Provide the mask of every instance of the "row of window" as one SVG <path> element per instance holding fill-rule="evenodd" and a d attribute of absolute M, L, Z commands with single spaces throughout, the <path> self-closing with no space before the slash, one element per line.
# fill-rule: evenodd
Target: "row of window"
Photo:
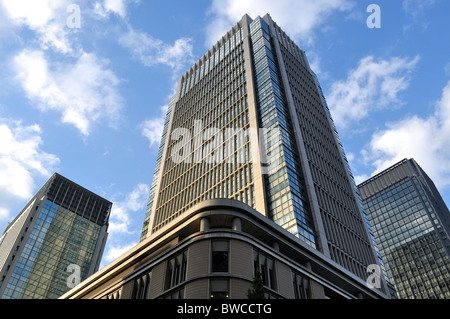
<path fill-rule="evenodd" d="M 178 100 L 174 116 L 173 127 L 191 127 L 193 119 L 205 119 L 205 123 L 209 123 L 226 110 L 236 113 L 230 113 L 231 119 L 241 112 L 239 109 L 242 103 L 240 99 L 245 96 L 247 89 L 245 79 L 245 71 L 242 61 L 226 78 L 215 84 L 213 83 L 214 79 L 205 78 L 205 81 L 210 79 L 211 84 L 201 82 L 196 89 L 199 92 L 194 92 Z M 229 109 L 230 105 L 234 104 L 240 102 L 241 104 L 236 105 L 234 109 Z"/>
<path fill-rule="evenodd" d="M 206 168 L 204 161 L 198 164 L 183 165 L 183 163 L 175 163 L 169 159 L 166 162 L 165 172 L 161 181 L 161 186 L 155 218 L 155 230 L 161 227 L 182 212 L 201 200 L 213 198 L 232 198 L 243 199 L 246 204 L 253 205 L 254 200 L 250 183 L 251 179 L 247 178 L 249 172 L 252 168 L 248 160 L 243 163 L 239 156 L 244 155 L 247 159 L 251 158 L 248 140 L 243 145 L 238 141 L 234 141 L 233 153 L 226 161 L 232 160 L 233 167 L 225 163 L 221 162 L 219 167 L 209 164 Z M 248 116 L 246 96 L 231 105 L 224 103 L 210 110 L 204 107 L 198 108 L 200 115 L 214 114 L 216 118 L 206 124 L 213 125 L 214 121 L 222 121 L 221 125 L 230 125 L 248 129 Z M 188 105 L 180 100 L 177 104 L 178 109 L 183 110 L 182 105 Z M 233 173 L 229 169 L 241 175 L 233 181 Z M 223 141 L 223 148 L 229 146 L 228 141 Z M 192 150 L 185 155 L 190 157 L 194 154 Z M 212 156 L 219 156 L 220 152 L 216 154 L 216 147 Z M 245 178 L 246 182 L 238 184 Z M 243 155 L 241 150 L 246 151 Z M 225 124 L 226 118 L 229 122 Z M 231 137 L 236 139 L 236 135 Z M 189 92 L 186 97 L 190 96 Z"/>
<path fill-rule="evenodd" d="M 284 49 L 291 54 L 293 58 L 296 62 L 300 62 L 305 68 L 309 65 L 306 60 L 306 58 L 303 52 L 293 40 L 275 23 L 274 24 L 274 28 L 275 32 L 274 36 L 276 36 L 281 48 Z"/>
<path fill-rule="evenodd" d="M 63 265 L 74 264 L 80 266 L 80 275 L 83 279 L 87 277 L 100 229 L 99 225 L 91 222 L 76 214 L 49 201 L 46 201 L 19 258 L 8 283 L 3 298 L 56 298 L 68 290 L 66 280 L 69 275 Z"/>
<path fill-rule="evenodd" d="M 289 112 L 285 101 L 281 83 L 276 64 L 276 60 L 270 39 L 269 29 L 267 25 L 262 19 L 258 18 L 253 21 L 250 26 L 251 37 L 254 60 L 254 73 L 256 80 L 257 99 L 261 124 L 265 128 L 278 129 L 280 138 L 268 139 L 268 150 L 269 163 L 273 168 L 266 179 L 269 214 L 274 221 L 290 232 L 315 248 L 315 239 L 313 227 L 311 222 L 309 207 L 304 182 L 301 176 L 301 168 L 298 161 L 299 159 L 292 127 L 289 118 Z M 286 178 L 279 176 L 279 172 L 283 172 Z"/>
<path fill-rule="evenodd" d="M 165 293 L 161 298 L 178 299 L 184 299 L 184 287 L 182 284 L 186 281 L 187 259 L 187 249 L 170 258 L 166 262 L 166 266 L 164 288 Z M 260 273 L 263 284 L 266 289 L 266 297 L 273 297 L 277 295 L 270 291 L 277 292 L 277 278 L 274 259 L 261 251 L 255 249 L 253 252 L 253 261 L 254 273 Z M 211 243 L 211 261 L 210 268 L 211 274 L 229 273 L 229 240 L 213 240 Z M 152 279 L 152 272 L 151 270 L 134 279 L 133 287 L 131 299 L 145 299 L 149 298 L 149 292 Z M 209 290 L 211 299 L 226 299 L 230 297 L 229 282 L 228 278 L 214 277 L 210 279 L 210 285 Z M 309 280 L 297 272 L 292 271 L 292 282 L 295 299 L 309 299 Z M 104 297 L 107 299 L 119 299 L 121 295 L 121 291 L 117 290 Z"/>
<path fill-rule="evenodd" d="M 57 177 L 53 181 L 48 194 L 48 199 L 71 211 L 76 213 L 100 225 L 105 223 L 110 210 L 111 204 L 104 199 L 86 190 L 82 189 L 70 181 Z"/>
<path fill-rule="evenodd" d="M 181 181 L 166 189 L 160 193 L 160 203 L 155 218 L 155 223 L 160 224 L 200 202 L 207 199 L 222 198 L 234 198 L 238 195 L 242 196 L 245 195 L 245 199 L 241 198 L 242 201 L 250 206 L 254 206 L 253 168 L 251 163 L 243 164 L 236 168 L 232 167 L 228 164 L 224 163 L 220 163 L 205 173 L 201 168 L 202 164 L 198 164 L 197 169 L 195 164 L 189 165 L 191 174 L 185 175 L 190 184 L 183 186 Z"/>
<path fill-rule="evenodd" d="M 167 163 L 167 174 L 173 174 L 177 164 L 184 162 L 188 164 L 201 162 L 212 163 L 223 161 L 228 163 L 233 162 L 226 158 L 231 155 L 248 141 L 249 137 L 249 116 L 248 111 L 244 105 L 246 105 L 245 99 L 241 99 L 239 104 L 232 108 L 228 108 L 225 112 L 218 117 L 210 120 L 204 119 L 192 121 L 188 127 L 175 128 L 171 136 L 170 145 L 168 152 L 171 161 Z M 222 156 L 216 158 L 210 158 L 213 151 L 220 151 Z M 166 181 L 165 185 L 171 181 Z M 236 163 L 243 163 L 241 161 Z"/>
<path fill-rule="evenodd" d="M 208 101 L 212 101 L 216 104 L 228 97 L 232 91 L 236 90 L 245 80 L 245 74 L 243 50 L 243 46 L 241 44 L 227 56 L 226 59 L 216 66 L 200 81 L 183 95 L 179 96 L 179 100 L 191 105 L 192 105 L 200 101 L 202 105 L 206 105 Z M 199 110 L 179 109 L 177 107 L 176 112 L 177 118 L 189 118 L 192 114 Z M 185 82 L 182 77 L 182 86 Z"/>
<path fill-rule="evenodd" d="M 200 67 L 195 70 L 192 75 L 188 77 L 183 83 L 181 90 L 181 96 L 182 96 L 203 78 L 204 74 L 205 75 L 222 61 L 225 57 L 229 55 L 229 52 L 234 50 L 241 43 L 243 39 L 243 33 L 242 29 L 238 29 L 225 43 L 216 50 L 212 54 L 208 59 L 201 59 L 202 62 Z"/>
<path fill-rule="evenodd" d="M 387 273 L 394 285 L 400 298 L 446 298 L 450 296 L 449 288 L 450 284 L 449 265 L 450 260 L 431 222 L 429 215 L 419 192 L 420 186 L 415 178 L 407 178 L 396 183 L 385 190 L 365 200 L 366 209 L 373 229 L 378 239 L 381 252 L 384 257 Z M 427 198 L 423 198 L 427 204 Z"/>
<path fill-rule="evenodd" d="M 316 190 L 325 228 L 329 242 L 332 258 L 348 269 L 364 278 L 367 276 L 364 266 L 373 262 L 373 258 L 364 227 L 361 220 L 345 169 L 345 165 L 341 165 L 342 160 L 337 147 L 332 128 L 328 120 L 330 114 L 326 112 L 326 104 L 319 99 L 322 92 L 318 91 L 314 77 L 304 61 L 304 54 L 279 28 L 275 28 L 280 45 L 281 51 L 298 116 L 300 126 Z"/>
<path fill-rule="evenodd" d="M 224 139 L 222 145 L 215 145 L 210 155 L 213 160 L 222 154 L 232 155 L 224 159 L 234 165 L 222 162 L 215 166 L 203 161 L 186 165 L 182 162 L 176 164 L 170 157 L 166 160 L 157 207 L 155 211 L 155 230 L 160 228 L 175 217 L 201 200 L 215 198 L 229 198 L 244 199 L 245 203 L 252 205 L 254 201 L 251 182 L 252 178 L 248 178 L 248 173 L 252 174 L 252 167 L 248 160 L 243 163 L 239 156 L 244 155 L 244 160 L 251 158 L 249 140 L 244 141 L 236 140 L 236 136 L 232 136 L 233 140 L 232 154 L 228 154 L 229 141 Z M 242 95 L 245 91 L 245 73 L 243 69 L 243 60 L 233 58 L 233 54 L 242 57 L 242 49 L 238 46 L 226 58 L 177 102 L 174 117 L 174 125 L 185 125 L 193 131 L 195 117 L 199 117 L 206 127 L 217 125 L 222 128 L 229 126 L 241 129 L 248 129 L 247 97 Z M 182 156 L 188 159 L 199 152 L 191 146 L 181 150 L 189 150 Z M 211 146 L 212 141 L 202 141 L 201 145 L 193 145 L 201 148 Z M 177 145 L 178 141 L 170 141 L 169 152 L 175 146 L 180 147 L 189 144 Z M 226 79 L 220 79 L 218 75 L 223 75 Z M 211 90 L 207 89 L 208 85 L 212 85 Z M 193 104 L 201 107 L 192 108 Z M 192 143 L 192 139 L 185 142 Z M 234 177 L 235 173 L 241 176 Z"/>

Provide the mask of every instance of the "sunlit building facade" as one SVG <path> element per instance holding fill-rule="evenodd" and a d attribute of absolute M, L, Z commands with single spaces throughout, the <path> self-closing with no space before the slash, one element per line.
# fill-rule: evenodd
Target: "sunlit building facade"
<path fill-rule="evenodd" d="M 394 285 L 398 298 L 411 299 L 450 299 L 450 214 L 447 207 L 431 179 L 427 175 L 413 159 L 405 159 L 364 182 L 358 185 L 363 202 L 384 263 L 389 282 Z"/>
<path fill-rule="evenodd" d="M 0 238 L 0 298 L 5 299 L 56 299 L 95 272 L 99 266 L 107 236 L 108 221 L 112 203 L 89 191 L 60 175 L 55 173 L 14 220 L 9 225 Z"/>
<path fill-rule="evenodd" d="M 368 288 L 365 282 L 330 259 L 325 259 L 321 253 L 255 210 L 240 201 L 229 199 L 212 199 L 196 204 L 175 220 L 171 221 L 166 228 L 156 232 L 150 237 L 145 239 L 62 296 L 62 299 L 247 299 L 256 270 L 260 270 L 265 299 L 382 299 L 387 296 L 378 289 Z"/>
<path fill-rule="evenodd" d="M 378 257 L 347 162 L 316 77 L 309 66 L 304 52 L 268 16 L 252 18 L 245 16 L 180 78 L 176 93 L 169 103 L 146 212 L 140 243 L 60 298 L 70 299 L 245 299 L 258 269 L 261 274 L 265 297 L 272 299 L 387 299 L 385 284 L 369 287 L 367 267 L 378 264 Z"/>
<path fill-rule="evenodd" d="M 195 205 L 209 199 L 226 198 L 241 201 L 293 234 L 306 244 L 363 279 L 367 278 L 367 266 L 380 262 L 350 169 L 319 83 L 309 65 L 305 54 L 268 15 L 253 19 L 246 15 L 188 71 L 180 78 L 177 90 L 169 105 L 142 232 L 141 240 L 147 239 Z"/>

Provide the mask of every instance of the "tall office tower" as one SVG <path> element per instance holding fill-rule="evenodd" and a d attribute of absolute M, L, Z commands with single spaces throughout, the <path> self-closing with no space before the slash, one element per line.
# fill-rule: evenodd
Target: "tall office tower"
<path fill-rule="evenodd" d="M 378 264 L 378 257 L 367 225 L 354 181 L 321 89 L 304 53 L 268 15 L 254 20 L 246 15 L 180 79 L 176 93 L 169 105 L 141 238 L 142 241 L 166 226 L 196 204 L 209 199 L 225 198 L 238 200 L 250 206 L 297 237 L 310 247 L 319 251 L 362 279 L 367 279 L 367 265 Z"/>
<path fill-rule="evenodd" d="M 246 15 L 189 70 L 180 78 L 176 93 L 169 103 L 143 226 L 140 243 L 63 295 L 61 299 L 245 299 L 256 273 L 260 272 L 266 298 L 310 299 L 361 298 L 375 299 L 388 298 L 385 282 L 376 271 L 379 264 L 360 199 L 318 82 L 308 64 L 305 55 L 271 19 L 269 15 L 253 20 Z"/>
<path fill-rule="evenodd" d="M 383 259 L 389 280 L 394 286 L 399 298 L 450 298 L 450 213 L 433 182 L 413 159 L 405 159 L 364 182 L 358 185 L 363 202 Z"/>
<path fill-rule="evenodd" d="M 59 174 L 55 173 L 6 229 L 0 239 L 0 298 L 5 299 L 52 299 L 57 298 L 98 270 L 107 236 L 108 221 L 112 203 L 72 182 Z"/>

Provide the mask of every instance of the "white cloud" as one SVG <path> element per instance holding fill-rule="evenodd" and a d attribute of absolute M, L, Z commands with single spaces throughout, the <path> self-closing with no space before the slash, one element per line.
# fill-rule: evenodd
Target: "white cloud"
<path fill-rule="evenodd" d="M 0 119 L 0 221 L 9 217 L 10 209 L 11 205 L 32 198 L 35 185 L 34 178 L 41 177 L 49 177 L 60 161 L 56 155 L 47 153 L 40 148 L 43 143 L 41 136 L 41 128 L 37 125 L 23 126 L 20 121 L 7 121 Z"/>
<path fill-rule="evenodd" d="M 62 116 L 62 122 L 72 124 L 84 135 L 88 135 L 93 123 L 105 118 L 111 126 L 116 126 L 122 106 L 122 100 L 117 88 L 120 81 L 111 70 L 107 69 L 107 61 L 99 58 L 93 53 L 83 53 L 74 64 L 67 64 L 55 63 L 50 65 L 41 51 L 23 50 L 14 60 L 19 80 L 29 99 L 36 104 L 43 111 L 54 110 L 60 112 Z"/>
<path fill-rule="evenodd" d="M 370 176 L 366 174 L 361 174 L 363 175 L 355 175 L 354 178 L 356 185 L 358 185 L 363 182 L 369 179 L 370 177 Z"/>
<path fill-rule="evenodd" d="M 125 19 L 127 16 L 127 6 L 131 3 L 138 2 L 138 0 L 105 0 L 102 2 L 96 2 L 94 5 L 94 12 L 102 17 L 106 17 L 111 13 L 119 16 L 120 18 Z"/>
<path fill-rule="evenodd" d="M 420 27 L 423 29 L 427 29 L 430 23 L 426 17 L 427 10 L 435 5 L 435 0 L 403 0 L 402 4 L 402 8 L 408 18 L 410 22 L 403 27 L 403 31 L 409 31 L 416 27 Z"/>
<path fill-rule="evenodd" d="M 154 119 L 149 119 L 145 121 L 141 124 L 142 128 L 142 135 L 149 139 L 151 148 L 154 145 L 158 146 L 160 142 L 164 124 L 164 118 L 156 118 Z"/>
<path fill-rule="evenodd" d="M 148 197 L 150 190 L 149 186 L 145 184 L 139 184 L 135 189 L 126 195 L 124 200 L 120 201 L 114 201 L 109 221 L 109 232 L 112 234 L 130 234 L 135 232 L 135 230 L 130 230 L 129 228 L 132 220 L 130 214 L 139 211 L 144 208 L 147 202 Z"/>
<path fill-rule="evenodd" d="M 124 18 L 126 15 L 126 7 L 125 0 L 105 0 L 103 4 L 106 11 L 109 11 L 119 15 L 120 17 Z"/>
<path fill-rule="evenodd" d="M 68 4 L 68 1 L 60 0 L 43 0 L 39 1 L 29 0 L 2 0 L 1 3 L 11 19 L 20 24 L 25 24 L 33 28 L 42 27 L 55 18 L 56 12 L 63 6 Z"/>
<path fill-rule="evenodd" d="M 448 62 L 444 68 L 445 74 L 448 76 L 450 76 L 450 61 L 449 64 Z"/>
<path fill-rule="evenodd" d="M 387 60 L 382 60 L 376 61 L 373 56 L 368 56 L 360 60 L 357 68 L 349 72 L 348 77 L 344 80 L 337 81 L 332 84 L 330 92 L 327 97 L 327 102 L 329 106 L 334 120 L 337 126 L 344 128 L 351 121 L 357 121 L 367 117 L 371 111 L 383 109 L 389 106 L 394 107 L 402 104 L 401 100 L 398 98 L 398 94 L 409 86 L 410 78 L 410 74 L 419 60 L 419 56 L 412 59 L 397 57 L 393 57 Z"/>
<path fill-rule="evenodd" d="M 318 54 L 312 51 L 309 51 L 307 54 L 308 62 L 312 70 L 316 75 L 321 77 L 322 78 L 327 78 L 328 76 L 327 72 L 325 72 L 321 69 L 320 64 L 320 58 Z"/>
<path fill-rule="evenodd" d="M 102 258 L 102 263 L 101 268 L 102 268 L 107 264 L 113 261 L 122 255 L 138 244 L 137 240 L 136 242 L 129 243 L 125 245 L 119 245 L 110 247 Z"/>
<path fill-rule="evenodd" d="M 304 0 L 283 0 L 279 1 L 269 0 L 213 0 L 212 4 L 209 11 L 213 15 L 213 19 L 207 28 L 207 46 L 213 45 L 216 42 L 247 13 L 252 18 L 256 18 L 258 15 L 262 17 L 268 12 L 277 24 L 281 27 L 292 37 L 296 40 L 311 41 L 313 30 L 321 24 L 335 11 L 346 11 L 352 7 L 351 3 L 347 0 L 318 0 L 314 1 Z"/>
<path fill-rule="evenodd" d="M 367 163 L 376 168 L 374 174 L 405 158 L 414 158 L 418 163 L 422 167 L 435 183 L 437 187 L 450 187 L 450 80 L 447 85 L 443 90 L 441 100 L 437 103 L 435 113 L 427 118 L 423 118 L 416 115 L 409 117 L 397 122 L 387 124 L 387 129 L 374 134 L 367 148 L 363 150 L 363 155 Z"/>
<path fill-rule="evenodd" d="M 43 49 L 53 48 L 62 53 L 73 53 L 72 45 L 69 39 L 68 35 L 68 31 L 58 23 L 50 23 L 44 27 L 38 29 L 40 36 L 40 42 Z"/>
<path fill-rule="evenodd" d="M 36 32 L 38 38 L 38 42 L 43 49 L 52 48 L 61 53 L 73 53 L 73 49 L 69 37 L 72 30 L 67 27 L 66 22 L 68 15 L 67 8 L 74 1 L 68 0 L 42 0 L 38 1 L 32 0 L 0 0 L 0 10 L 3 6 L 6 18 L 15 26 L 25 26 Z"/>
<path fill-rule="evenodd" d="M 178 72 L 186 65 L 193 62 L 192 44 L 192 40 L 188 38 L 182 38 L 178 39 L 171 45 L 153 37 L 144 32 L 136 31 L 130 27 L 127 33 L 123 35 L 119 38 L 119 44 L 130 51 L 133 57 L 148 67 L 160 64 L 168 66 L 172 69 L 174 73 Z"/>
<path fill-rule="evenodd" d="M 166 105 L 161 107 L 161 116 L 157 118 L 147 119 L 140 125 L 141 131 L 143 136 L 149 139 L 150 147 L 154 146 L 154 145 L 158 146 L 160 143 L 163 130 L 164 126 L 165 118 L 168 106 Z"/>
<path fill-rule="evenodd" d="M 139 0 L 108 0 L 98 1 L 93 4 L 89 1 L 85 0 L 80 0 L 76 1 L 70 0 L 0 0 L 0 17 L 4 18 L 5 22 L 0 21 L 0 27 L 26 27 L 33 31 L 35 34 L 38 45 L 43 49 L 52 49 L 56 52 L 75 56 L 79 56 L 79 48 L 80 44 L 76 35 L 82 27 L 84 32 L 89 24 L 88 20 L 91 18 L 108 18 L 112 15 L 116 15 L 122 19 L 126 19 L 127 15 L 127 10 L 130 4 L 139 2 Z M 68 22 L 79 18 L 79 27 L 73 26 Z M 72 5 L 76 5 L 76 10 Z"/>
<path fill-rule="evenodd" d="M 102 265 L 103 265 L 112 261 L 137 244 L 141 229 L 139 224 L 139 229 L 134 229 L 134 222 L 132 214 L 137 213 L 141 216 L 145 213 L 145 209 L 150 191 L 150 187 L 146 184 L 138 184 L 132 191 L 124 196 L 122 200 L 113 200 L 113 205 L 109 220 L 109 225 L 108 229 L 109 235 L 104 255 L 102 261 Z"/>

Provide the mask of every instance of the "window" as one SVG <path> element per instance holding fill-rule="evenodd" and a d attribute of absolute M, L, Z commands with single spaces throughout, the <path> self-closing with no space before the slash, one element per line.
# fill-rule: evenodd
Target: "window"
<path fill-rule="evenodd" d="M 213 299 L 229 299 L 229 280 L 227 279 L 211 279 L 210 284 L 210 298 Z"/>
<path fill-rule="evenodd" d="M 167 261 L 167 267 L 166 276 L 165 289 L 171 288 L 185 281 L 186 277 L 187 259 L 187 251 L 185 251 L 172 258 Z"/>
<path fill-rule="evenodd" d="M 148 289 L 150 285 L 151 273 L 148 273 L 136 279 L 134 284 L 132 296 L 132 299 L 147 299 Z M 113 299 L 119 299 L 117 298 L 112 298 Z M 108 298 L 108 299 L 112 299 L 110 298 Z"/>
<path fill-rule="evenodd" d="M 212 259 L 211 270 L 213 272 L 228 272 L 229 266 L 228 268 L 229 260 L 229 241 L 223 240 L 214 240 L 216 241 L 212 241 L 212 256 L 211 261 Z"/>
<path fill-rule="evenodd" d="M 273 259 L 258 251 L 254 250 L 254 273 L 258 269 L 260 270 L 264 286 L 272 289 L 276 289 L 275 263 Z"/>
<path fill-rule="evenodd" d="M 294 295 L 295 299 L 308 299 L 308 297 L 309 281 L 298 274 L 294 272 L 292 275 L 293 275 L 293 281 Z"/>
<path fill-rule="evenodd" d="M 172 292 L 169 294 L 164 296 L 163 299 L 184 299 L 184 285 L 183 287 L 174 291 L 170 291 Z"/>
<path fill-rule="evenodd" d="M 121 289 L 123 288 L 119 288 L 119 289 L 111 293 L 104 297 L 102 298 L 105 299 L 121 299 Z"/>

